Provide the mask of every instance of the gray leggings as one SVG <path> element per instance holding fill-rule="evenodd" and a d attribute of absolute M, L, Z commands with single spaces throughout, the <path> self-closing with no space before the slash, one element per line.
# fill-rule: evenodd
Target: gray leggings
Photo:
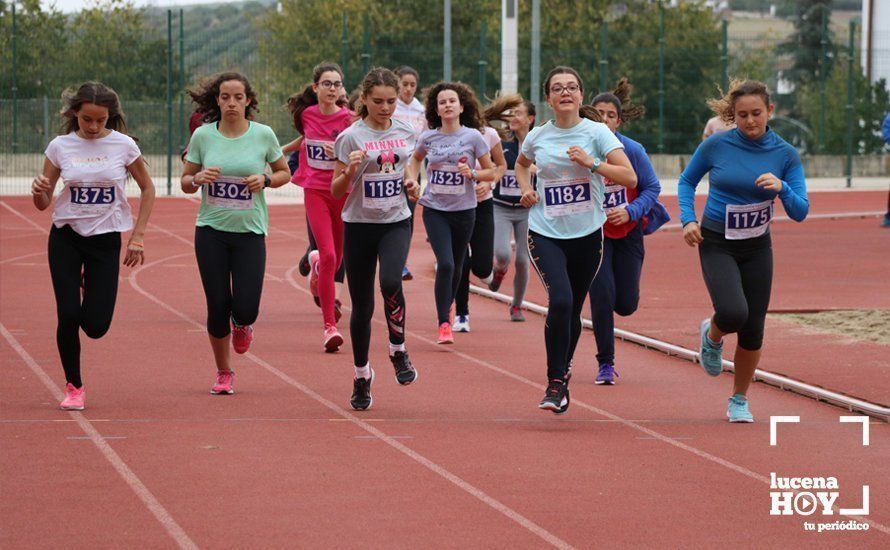
<path fill-rule="evenodd" d="M 518 307 L 522 302 L 529 282 L 529 267 L 530 263 L 527 245 L 528 235 L 528 219 L 529 211 L 525 208 L 510 208 L 494 204 L 494 221 L 495 225 L 494 246 L 495 269 L 503 271 L 508 268 L 512 254 L 511 243 L 511 236 L 515 238 L 516 248 L 514 286 L 513 305 Z"/>

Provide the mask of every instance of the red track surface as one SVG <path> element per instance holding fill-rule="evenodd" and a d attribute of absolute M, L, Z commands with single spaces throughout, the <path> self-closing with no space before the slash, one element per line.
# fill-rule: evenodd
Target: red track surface
<path fill-rule="evenodd" d="M 386 359 L 384 326 L 375 323 L 371 359 L 377 373 L 372 410 L 358 414 L 348 409 L 352 360 L 348 344 L 338 356 L 321 353 L 321 319 L 294 267 L 305 244 L 302 209 L 291 206 L 274 206 L 262 311 L 250 355 L 235 357 L 237 395 L 219 398 L 207 394 L 215 372 L 203 328 L 204 304 L 192 248 L 194 202 L 159 200 L 147 240 L 148 264 L 133 271 L 124 268 L 115 321 L 109 334 L 99 342 L 82 339 L 88 410 L 68 414 L 55 409 L 63 379 L 54 343 L 55 313 L 45 256 L 47 213 L 35 212 L 26 198 L 3 198 L 0 207 L 0 281 L 3 375 L 0 379 L 0 491 L 0 546 L 6 548 L 73 545 L 87 547 L 377 547 L 704 546 L 799 547 L 813 542 L 832 547 L 886 548 L 890 540 L 889 479 L 884 473 L 890 452 L 887 423 L 871 423 L 871 446 L 862 447 L 860 425 L 837 422 L 844 411 L 758 384 L 751 392 L 755 425 L 729 425 L 723 417 L 730 377 L 711 380 L 696 365 L 627 344 L 617 345 L 624 376 L 616 387 L 595 387 L 591 369 L 578 365 L 572 387 L 572 409 L 562 418 L 536 410 L 544 376 L 543 319 L 530 314 L 526 324 L 509 324 L 504 306 L 476 297 L 472 299 L 473 334 L 458 335 L 455 346 L 436 347 L 431 275 L 432 255 L 418 228 L 410 261 L 420 277 L 406 285 L 409 314 L 409 349 L 421 375 L 415 386 L 397 386 Z M 861 484 L 871 485 L 871 524 L 869 532 L 804 532 L 802 521 L 827 522 L 848 518 L 769 516 L 769 472 L 784 476 L 836 476 L 841 486 L 840 507 L 858 508 Z M 679 234 L 665 233 L 649 239 L 644 306 L 632 320 L 649 319 L 657 288 L 668 290 L 667 278 L 701 285 L 692 251 L 668 254 Z M 679 340 L 705 309 L 703 287 L 687 310 L 658 305 Z M 770 415 L 800 415 L 801 424 L 781 426 L 778 446 L 769 446 Z M 785 292 L 810 288 L 810 281 L 785 282 L 798 271 L 779 271 L 774 306 Z M 793 261 L 778 248 L 792 239 L 792 225 L 775 226 L 779 270 Z M 586 334 L 576 357 L 594 357 L 593 340 Z M 827 240 L 820 250 L 848 251 Z M 861 301 L 874 307 L 882 297 Z"/>

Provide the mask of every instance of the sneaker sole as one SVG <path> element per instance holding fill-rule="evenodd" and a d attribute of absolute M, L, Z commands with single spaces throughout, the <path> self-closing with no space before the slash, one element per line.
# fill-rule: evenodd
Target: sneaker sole
<path fill-rule="evenodd" d="M 439 340 L 438 339 L 437 344 L 444 345 L 449 345 L 454 343 L 454 341 L 453 339 L 449 339 L 447 340 Z"/>
<path fill-rule="evenodd" d="M 615 385 L 615 382 L 613 381 L 600 381 L 598 380 L 594 382 L 597 385 L 607 385 L 612 386 L 610 385 Z"/>
<path fill-rule="evenodd" d="M 344 341 L 341 335 L 337 335 L 332 337 L 325 341 L 324 345 L 324 349 L 326 353 L 332 353 L 337 352 Z"/>
<path fill-rule="evenodd" d="M 59 408 L 60 410 L 69 411 L 80 411 L 85 410 L 85 407 L 64 407 L 60 406 Z"/>
<path fill-rule="evenodd" d="M 732 418 L 729 413 L 727 413 L 727 417 L 730 423 L 754 423 L 754 419 L 753 418 L 735 419 Z"/>
<path fill-rule="evenodd" d="M 456 328 L 455 327 L 454 332 L 459 333 L 469 333 L 471 332 L 470 329 L 466 328 Z"/>
<path fill-rule="evenodd" d="M 402 280 L 405 281 L 410 281 L 414 279 L 413 274 L 407 274 L 402 276 Z"/>
<path fill-rule="evenodd" d="M 234 394 L 234 390 L 228 390 L 218 391 L 210 390 L 210 394 L 213 395 L 232 395 Z"/>
<path fill-rule="evenodd" d="M 417 381 L 419 377 L 419 372 L 418 372 L 415 367 L 414 372 L 414 377 L 412 380 L 405 382 L 400 381 L 396 375 L 396 380 L 400 385 L 405 386 L 409 385 Z"/>
<path fill-rule="evenodd" d="M 560 406 L 556 406 L 551 403 L 539 403 L 539 409 L 546 410 L 553 412 L 557 414 L 561 414 L 567 410 L 568 401 L 565 405 Z"/>

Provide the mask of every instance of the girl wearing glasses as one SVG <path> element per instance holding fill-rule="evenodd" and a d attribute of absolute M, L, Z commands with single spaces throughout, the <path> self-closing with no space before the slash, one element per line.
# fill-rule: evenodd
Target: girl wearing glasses
<path fill-rule="evenodd" d="M 342 261 L 344 228 L 341 214 L 347 196 L 335 199 L 331 193 L 331 185 L 336 159 L 334 155 L 334 143 L 338 135 L 351 125 L 354 115 L 349 109 L 338 105 L 343 86 L 343 72 L 337 64 L 326 62 L 316 66 L 313 71 L 313 83 L 287 101 L 293 120 L 294 127 L 304 138 L 300 141 L 299 168 L 290 181 L 304 188 L 304 202 L 307 219 L 318 248 L 309 255 L 310 267 L 310 290 L 321 306 L 324 326 L 323 337 L 324 351 L 331 353 L 338 351 L 344 340 L 337 328 L 335 275 Z"/>
<path fill-rule="evenodd" d="M 525 139 L 514 169 L 522 192 L 520 203 L 530 209 L 528 246 L 531 258 L 548 294 L 549 309 L 545 327 L 548 388 L 538 407 L 558 414 L 566 412 L 569 404 L 570 363 L 581 332 L 581 309 L 601 260 L 603 231 L 606 216 L 602 206 L 604 195 L 603 177 L 625 187 L 635 188 L 637 178 L 620 142 L 606 125 L 585 118 L 599 119 L 598 114 L 587 106 L 582 114 L 583 82 L 575 69 L 559 66 L 550 71 L 544 83 L 545 98 L 555 112 L 555 119 L 531 131 Z M 530 167 L 534 163 L 537 167 L 536 186 L 532 187 Z"/>
<path fill-rule="evenodd" d="M 427 175 L 428 183 L 419 202 L 423 207 L 423 221 L 436 258 L 435 297 L 438 321 L 438 344 L 453 344 L 451 309 L 457 290 L 465 254 L 473 229 L 477 206 L 476 182 L 494 180 L 496 170 L 492 164 L 488 146 L 482 136 L 483 123 L 480 106 L 472 90 L 464 84 L 455 82 L 441 82 L 432 87 L 426 99 L 426 120 L 431 129 L 424 132 L 419 139 L 405 174 L 406 185 L 416 182 L 423 160 L 428 157 Z M 477 170 L 474 163 L 478 160 L 482 169 Z"/>

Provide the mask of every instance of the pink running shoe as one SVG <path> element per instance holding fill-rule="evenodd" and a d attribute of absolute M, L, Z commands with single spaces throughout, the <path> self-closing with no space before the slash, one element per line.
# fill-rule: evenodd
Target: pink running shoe
<path fill-rule="evenodd" d="M 317 306 L 321 306 L 318 291 L 318 273 L 319 253 L 316 249 L 309 253 L 310 274 L 309 277 L 309 286 L 310 292 Z"/>
<path fill-rule="evenodd" d="M 343 344 L 344 341 L 342 336 L 335 325 L 326 325 L 324 332 L 324 349 L 326 353 L 333 353 L 339 351 L 339 347 Z"/>
<path fill-rule="evenodd" d="M 65 389 L 66 397 L 60 404 L 60 408 L 63 410 L 84 410 L 85 406 L 85 390 L 82 386 L 80 389 L 74 387 L 71 383 L 67 383 Z"/>
<path fill-rule="evenodd" d="M 253 330 L 251 325 L 239 326 L 235 325 L 233 321 L 232 326 L 232 342 L 235 353 L 244 354 L 249 350 L 253 337 Z"/>
<path fill-rule="evenodd" d="M 214 395 L 230 395 L 234 394 L 233 384 L 234 378 L 234 371 L 218 371 L 216 383 L 211 388 L 210 393 Z"/>
<path fill-rule="evenodd" d="M 437 344 L 453 344 L 454 341 L 451 324 L 447 322 L 443 322 L 439 327 L 438 332 L 438 337 Z"/>

